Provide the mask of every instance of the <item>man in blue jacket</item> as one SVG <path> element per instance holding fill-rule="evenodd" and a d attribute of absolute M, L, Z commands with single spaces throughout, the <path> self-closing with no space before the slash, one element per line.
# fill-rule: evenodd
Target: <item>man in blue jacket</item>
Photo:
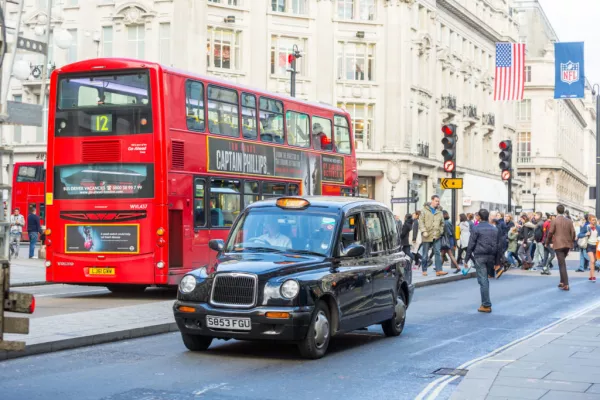
<path fill-rule="evenodd" d="M 477 274 L 477 279 L 480 286 L 481 296 L 481 305 L 477 311 L 487 313 L 492 313 L 489 285 L 488 270 L 493 268 L 500 263 L 502 249 L 501 236 L 497 228 L 489 223 L 489 211 L 485 209 L 479 210 L 480 223 L 476 226 L 471 234 L 466 254 L 465 262 L 473 260 Z"/>
<path fill-rule="evenodd" d="M 34 257 L 35 247 L 39 236 L 38 236 L 41 232 L 41 222 L 39 216 L 36 215 L 36 210 L 32 207 L 28 216 L 27 225 L 27 229 L 30 243 L 29 244 L 29 259 L 38 258 Z"/>

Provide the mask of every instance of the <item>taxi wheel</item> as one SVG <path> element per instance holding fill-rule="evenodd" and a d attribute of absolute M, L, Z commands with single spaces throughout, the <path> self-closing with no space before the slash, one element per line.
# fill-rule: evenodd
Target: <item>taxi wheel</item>
<path fill-rule="evenodd" d="M 397 303 L 395 307 L 395 311 L 394 316 L 390 319 L 382 323 L 382 327 L 385 335 L 389 337 L 395 336 L 399 336 L 402 332 L 405 324 L 406 316 L 406 308 L 407 310 L 405 295 L 401 288 L 398 288 L 398 294 Z"/>
<path fill-rule="evenodd" d="M 316 306 L 306 337 L 298 345 L 299 351 L 303 357 L 311 359 L 317 359 L 323 357 L 327 350 L 329 343 L 331 334 L 330 329 L 330 313 L 328 308 L 324 302 L 319 301 Z"/>
<path fill-rule="evenodd" d="M 182 337 L 184 344 L 188 350 L 193 351 L 206 351 L 211 344 L 213 339 L 212 337 L 197 335 L 193 335 L 182 333 Z"/>
<path fill-rule="evenodd" d="M 118 294 L 138 294 L 144 292 L 146 288 L 146 286 L 142 285 L 106 285 L 107 289 L 113 293 Z"/>

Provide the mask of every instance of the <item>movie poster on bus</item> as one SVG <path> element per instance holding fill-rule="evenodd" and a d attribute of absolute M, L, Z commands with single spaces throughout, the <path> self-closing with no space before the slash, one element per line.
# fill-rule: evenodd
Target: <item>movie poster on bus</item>
<path fill-rule="evenodd" d="M 274 153 L 272 147 L 255 144 L 250 144 L 238 141 L 221 139 L 210 137 L 208 138 L 209 156 L 208 167 L 209 171 L 249 175 L 274 176 Z"/>
<path fill-rule="evenodd" d="M 322 155 L 322 182 L 329 182 L 333 183 L 344 184 L 345 180 L 344 174 L 345 170 L 344 162 L 344 158 L 342 157 L 330 155 Z"/>
<path fill-rule="evenodd" d="M 66 234 L 65 253 L 88 253 L 139 254 L 139 225 L 95 224 L 89 224 L 87 225 L 66 225 Z"/>
<path fill-rule="evenodd" d="M 306 195 L 322 195 L 321 172 L 321 158 L 319 154 L 305 153 L 307 162 L 307 173 L 305 177 L 305 189 Z"/>

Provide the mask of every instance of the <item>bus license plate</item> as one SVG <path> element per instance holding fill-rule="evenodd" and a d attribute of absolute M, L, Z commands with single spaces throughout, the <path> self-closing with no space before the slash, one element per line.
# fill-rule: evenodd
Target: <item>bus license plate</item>
<path fill-rule="evenodd" d="M 206 323 L 209 328 L 223 329 L 230 330 L 234 330 L 251 331 L 251 318 L 236 318 L 224 317 L 210 316 L 206 316 Z"/>
<path fill-rule="evenodd" d="M 89 275 L 115 275 L 115 268 L 89 268 Z"/>

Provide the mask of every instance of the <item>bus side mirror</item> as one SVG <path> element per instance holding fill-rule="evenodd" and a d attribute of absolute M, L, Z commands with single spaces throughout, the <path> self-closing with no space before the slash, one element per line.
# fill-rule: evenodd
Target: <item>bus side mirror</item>
<path fill-rule="evenodd" d="M 221 252 L 224 248 L 224 241 L 221 239 L 211 239 L 208 244 L 210 249 L 215 250 L 213 251 Z"/>

